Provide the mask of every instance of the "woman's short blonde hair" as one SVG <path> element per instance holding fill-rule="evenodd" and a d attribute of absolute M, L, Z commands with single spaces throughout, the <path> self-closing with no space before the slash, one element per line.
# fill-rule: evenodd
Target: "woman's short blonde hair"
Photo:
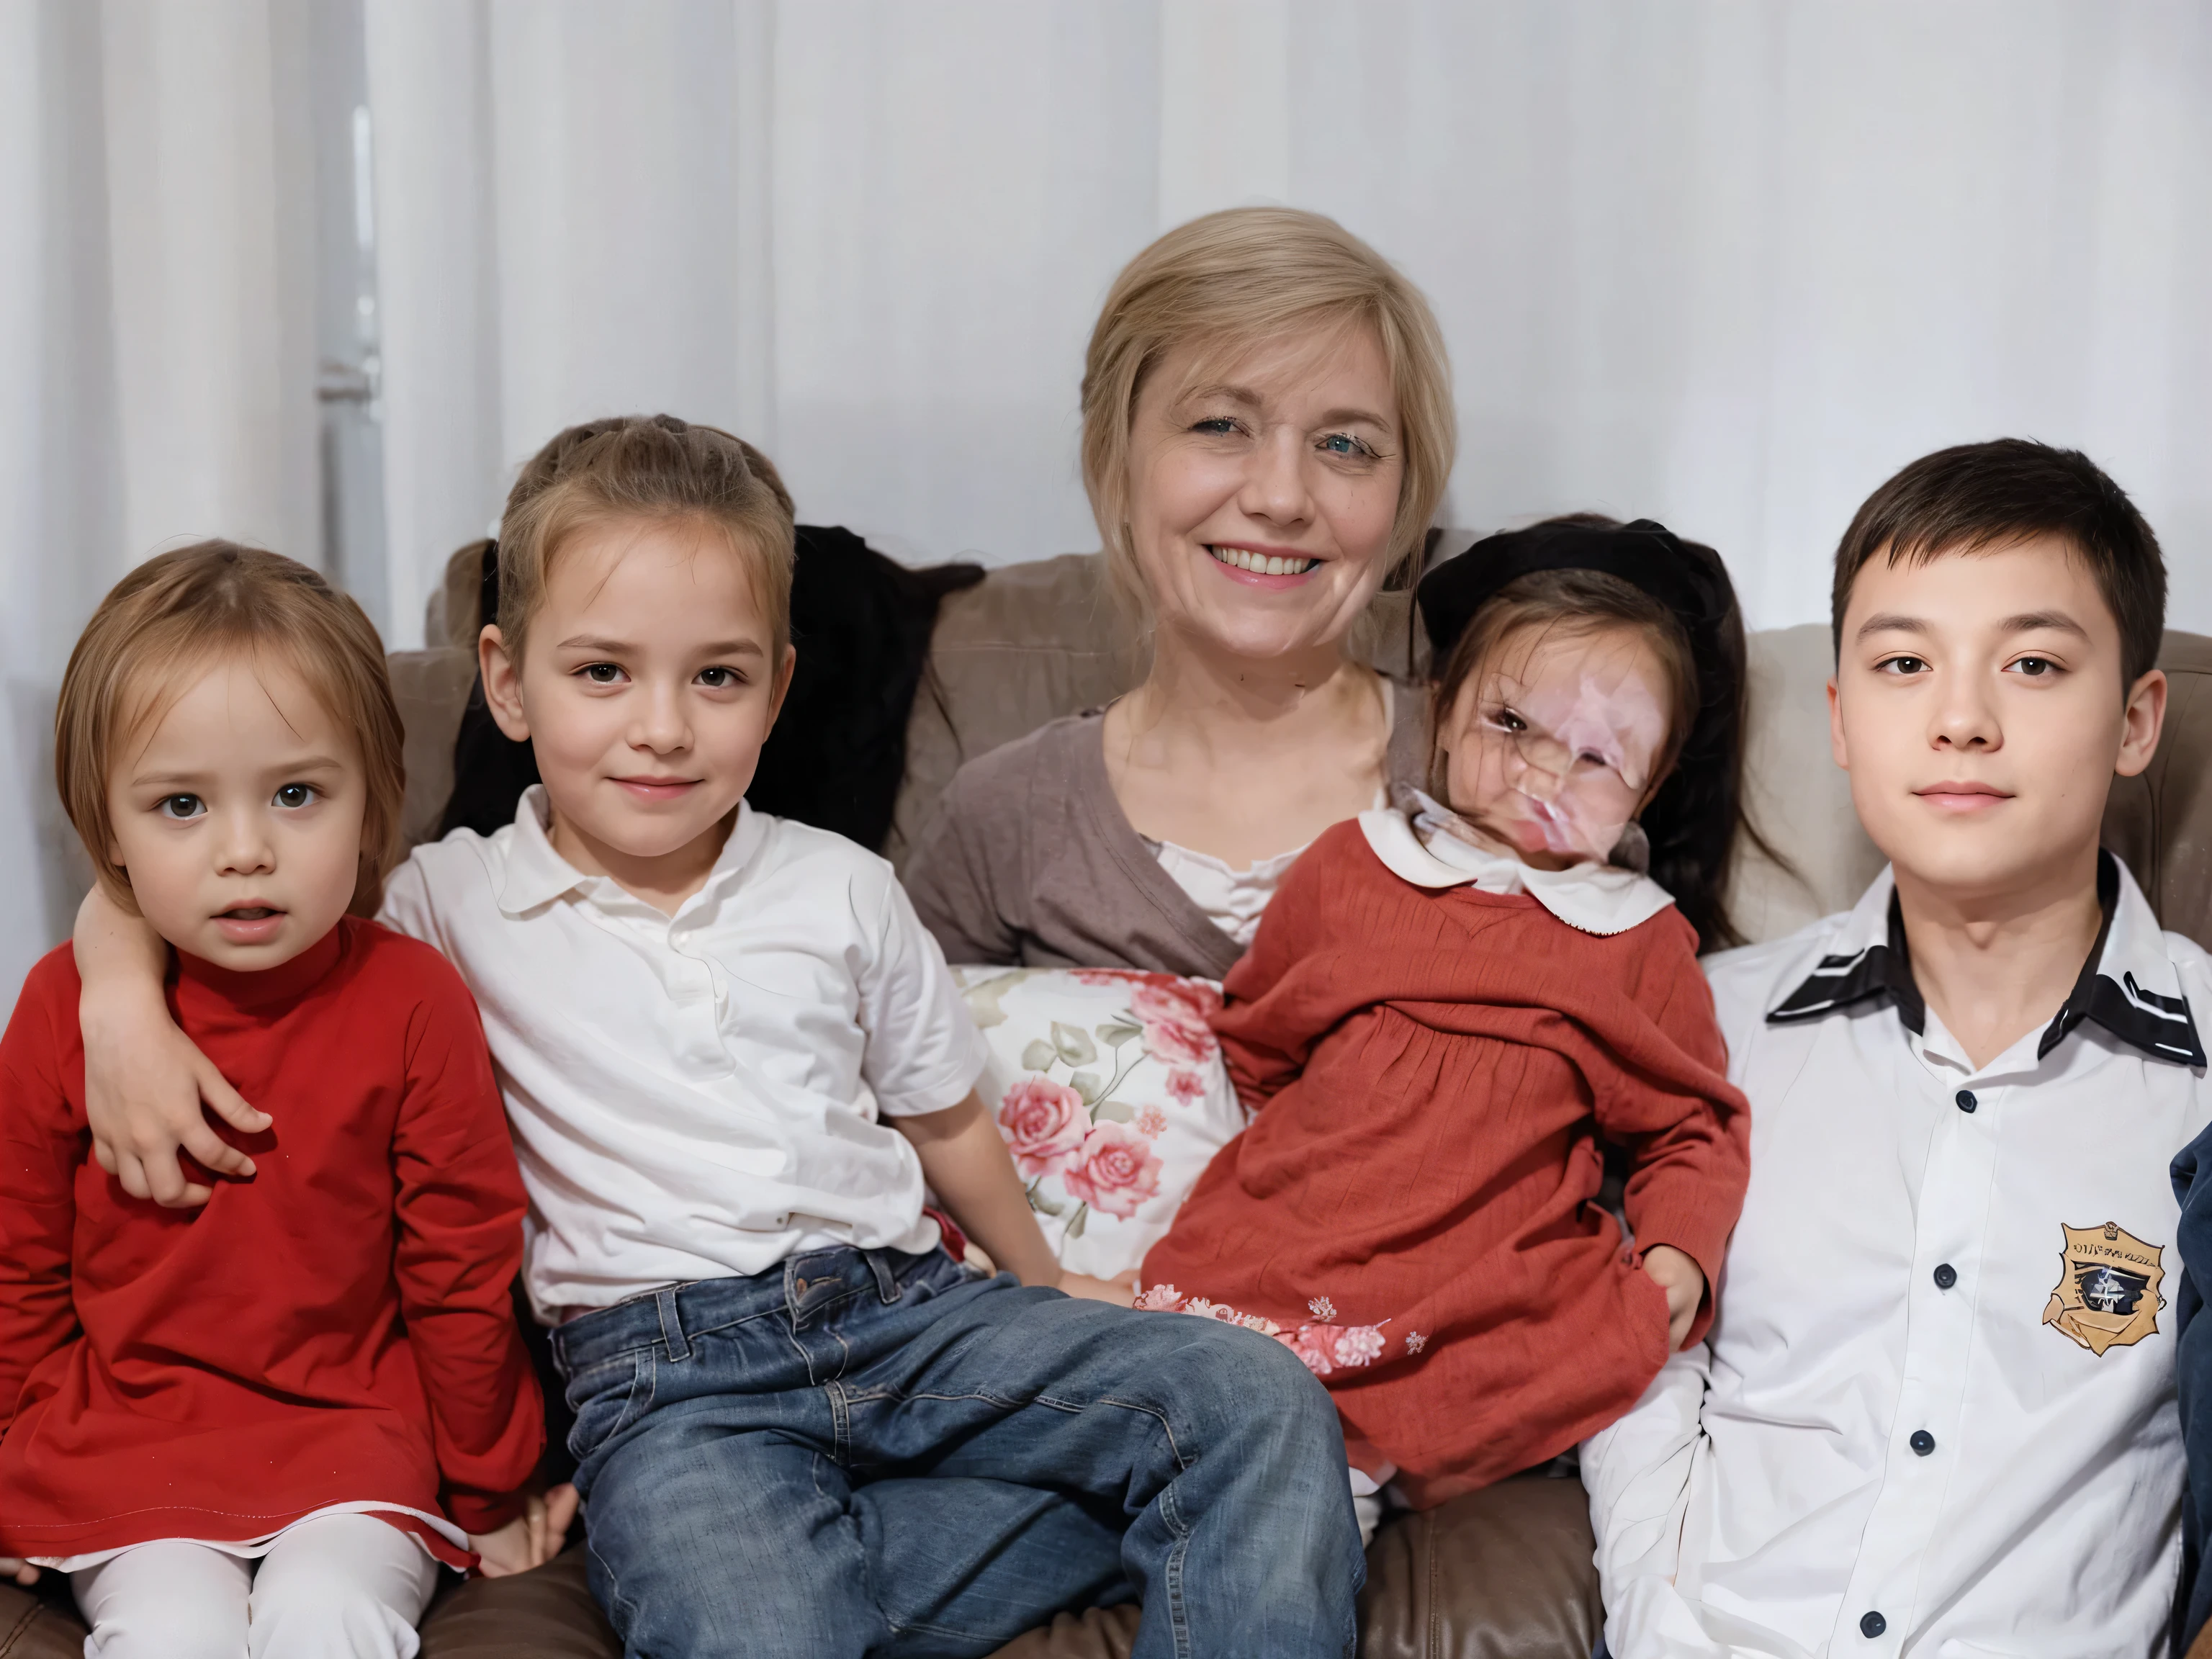
<path fill-rule="evenodd" d="M 73 651 L 64 676 L 56 720 L 56 781 L 65 810 L 87 849 L 101 887 L 129 913 L 137 910 L 126 872 L 111 858 L 113 838 L 108 787 L 122 750 L 197 681 L 191 670 L 227 656 L 274 659 L 295 673 L 334 721 L 359 744 L 366 791 L 358 873 L 349 913 L 374 917 L 380 906 L 384 878 L 398 856 L 404 782 L 404 733 L 379 635 L 358 605 L 306 565 L 272 552 L 215 539 L 161 555 L 131 571 L 101 602 Z"/>
<path fill-rule="evenodd" d="M 1191 343 L 1229 354 L 1291 331 L 1322 331 L 1350 325 L 1371 327 L 1382 346 L 1397 404 L 1403 457 L 1400 497 L 1388 550 L 1394 562 L 1416 555 L 1446 485 L 1456 449 L 1456 422 L 1447 353 L 1433 313 L 1421 291 L 1365 243 L 1326 216 L 1287 207 L 1249 207 L 1223 210 L 1192 221 L 1159 237 L 1122 270 L 1107 298 L 1088 346 L 1082 390 L 1082 471 L 1116 586 L 1143 602 L 1127 526 L 1128 452 L 1134 410 L 1148 376 L 1170 352 Z"/>
<path fill-rule="evenodd" d="M 566 541 L 585 528 L 623 519 L 695 522 L 719 532 L 748 569 L 756 598 L 770 625 L 775 665 L 780 666 L 790 641 L 790 595 L 795 557 L 794 504 L 774 465 L 761 450 L 726 431 L 664 415 L 609 417 L 578 424 L 556 435 L 522 469 L 509 495 L 498 538 L 498 624 L 507 653 L 520 664 L 530 621 L 542 603 L 549 572 Z"/>

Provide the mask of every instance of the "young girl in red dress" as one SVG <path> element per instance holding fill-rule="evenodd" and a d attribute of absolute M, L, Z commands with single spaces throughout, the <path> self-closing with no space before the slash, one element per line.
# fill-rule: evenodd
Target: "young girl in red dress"
<path fill-rule="evenodd" d="M 1214 1159 L 1145 1264 L 1139 1305 L 1243 1322 L 1291 1345 L 1334 1392 L 1365 1528 L 1373 1526 L 1383 1486 L 1420 1508 L 1540 1463 L 1574 1446 L 1632 1405 L 1666 1359 L 1711 1322 L 1712 1280 L 1745 1192 L 1748 1125 L 1697 958 L 1699 945 L 1733 941 L 1720 897 L 1737 821 L 1744 690 L 1742 626 L 1719 557 L 1644 520 L 1624 526 L 1595 517 L 1553 521 L 1489 539 L 1425 578 L 1419 594 L 1437 662 L 1431 792 L 1328 830 L 1292 867 L 1226 987 L 1215 1028 L 1253 1124 Z M 1626 1158 L 1625 1232 L 1600 1198 L 1608 1144 Z"/>
<path fill-rule="evenodd" d="M 307 568 L 274 555 L 214 542 L 157 557 L 128 576 L 99 608 L 69 663 L 57 725 L 60 789 L 104 887 L 174 947 L 168 997 L 181 1028 L 273 1121 L 246 1141 L 251 1179 L 221 1182 L 198 1212 L 136 1199 L 90 1155 L 75 969 L 66 945 L 33 966 L 0 1048 L 0 1551 L 20 1579 L 43 1567 L 68 1572 L 97 1659 L 276 1654 L 286 1659 L 405 1659 L 442 1563 L 519 1571 L 547 1553 L 544 1509 L 520 1495 L 542 1448 L 542 1404 L 509 1306 L 526 1203 L 477 1016 L 454 970 L 432 949 L 368 921 L 397 847 L 402 738 L 379 641 L 363 614 Z"/>

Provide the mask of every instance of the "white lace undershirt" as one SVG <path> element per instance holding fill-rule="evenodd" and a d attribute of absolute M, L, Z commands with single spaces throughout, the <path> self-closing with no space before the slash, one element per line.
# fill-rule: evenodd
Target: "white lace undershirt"
<path fill-rule="evenodd" d="M 1250 947 L 1261 915 L 1291 867 L 1306 849 L 1304 845 L 1238 870 L 1215 855 L 1190 850 L 1172 842 L 1145 840 L 1164 872 L 1185 892 L 1201 912 L 1242 948 Z M 1395 727 L 1395 685 L 1387 677 L 1378 677 L 1383 695 L 1386 731 Z M 1387 786 L 1378 789 L 1372 806 L 1378 810 L 1388 805 Z"/>

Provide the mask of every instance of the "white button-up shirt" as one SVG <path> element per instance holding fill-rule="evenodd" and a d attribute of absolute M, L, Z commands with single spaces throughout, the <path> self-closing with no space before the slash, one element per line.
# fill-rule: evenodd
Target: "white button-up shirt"
<path fill-rule="evenodd" d="M 1729 1656 L 2145 1656 L 2172 1614 L 2184 1461 L 2175 1401 L 2176 1201 L 2167 1165 L 2212 1117 L 2194 1010 L 2212 1009 L 2212 966 L 2194 943 L 2161 932 L 2130 874 L 2108 855 L 2100 866 L 2105 931 L 2060 1015 L 1984 1066 L 1974 1067 L 1914 989 L 1887 872 L 1854 908 L 1782 941 L 1716 957 L 1709 970 L 1738 1084 L 1752 1101 L 1752 1176 L 1708 1342 L 1671 1359 L 1638 1407 L 1583 1450 L 1613 1659 Z"/>
<path fill-rule="evenodd" d="M 440 949 L 461 973 L 481 1009 L 532 1204 L 526 1235 L 526 1282 L 541 1318 L 599 1308 L 675 1283 L 763 1272 L 799 1250 L 834 1243 L 921 1252 L 935 1246 L 939 1231 L 922 1212 L 924 1177 L 912 1145 L 880 1119 L 956 1106 L 979 1077 L 988 1053 L 943 959 L 884 861 L 839 836 L 743 808 L 708 881 L 671 916 L 561 859 L 544 833 L 542 788 L 532 788 L 512 823 L 485 839 L 465 830 L 416 850 L 390 881 L 380 920 Z"/>

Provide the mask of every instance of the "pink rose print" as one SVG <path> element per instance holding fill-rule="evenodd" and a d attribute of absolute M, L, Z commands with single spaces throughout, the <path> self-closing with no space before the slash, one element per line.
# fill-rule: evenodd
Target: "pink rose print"
<path fill-rule="evenodd" d="M 1064 1169 L 1079 1152 L 1090 1127 L 1088 1109 L 1076 1091 L 1039 1074 L 1020 1079 L 1004 1093 L 997 1120 L 1019 1170 L 1025 1178 L 1042 1177 Z"/>
<path fill-rule="evenodd" d="M 1170 1071 L 1166 1085 L 1169 1094 L 1180 1106 L 1189 1107 L 1200 1099 L 1206 1091 L 1206 1080 L 1200 1073 L 1186 1068 L 1177 1067 Z"/>
<path fill-rule="evenodd" d="M 1126 1125 L 1106 1120 L 1091 1127 L 1073 1163 L 1061 1172 L 1061 1183 L 1066 1194 L 1097 1211 L 1127 1219 L 1132 1217 L 1139 1206 L 1158 1193 L 1163 1164 L 1147 1139 Z"/>
<path fill-rule="evenodd" d="M 1073 970 L 1073 975 L 1079 983 L 1093 988 L 1109 988 L 1116 987 L 1145 977 L 1140 970 L 1107 969 L 1077 969 Z"/>
<path fill-rule="evenodd" d="M 1131 988 L 1131 1012 L 1143 1025 L 1146 1050 L 1153 1057 L 1174 1067 L 1201 1066 L 1212 1060 L 1218 1048 L 1207 1019 L 1222 1007 L 1219 993 L 1210 985 L 1167 975 L 1152 975 Z"/>
<path fill-rule="evenodd" d="M 1167 1128 L 1167 1120 L 1164 1111 L 1157 1105 L 1147 1105 L 1138 1113 L 1134 1124 L 1138 1133 L 1148 1139 L 1158 1139 Z"/>

